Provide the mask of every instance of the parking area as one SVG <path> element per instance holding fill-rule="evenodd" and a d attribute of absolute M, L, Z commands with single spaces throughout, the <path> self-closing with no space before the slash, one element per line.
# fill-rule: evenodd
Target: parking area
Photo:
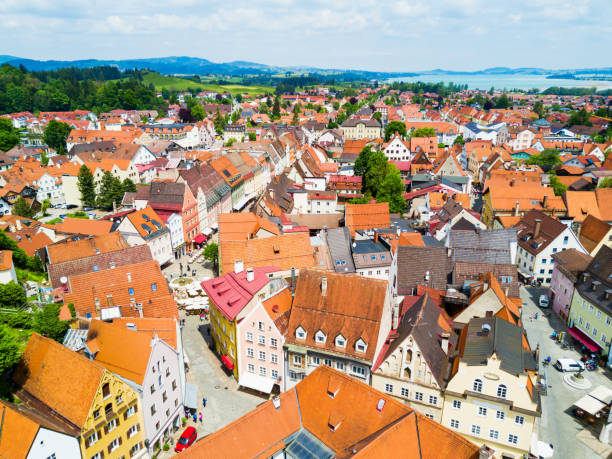
<path fill-rule="evenodd" d="M 610 371 L 600 368 L 594 371 L 585 371 L 584 376 L 593 384 L 589 390 L 581 390 L 570 387 L 563 380 L 563 374 L 550 366 L 540 369 L 546 375 L 548 383 L 547 395 L 542 397 L 542 415 L 539 425 L 539 439 L 554 445 L 557 458 L 591 458 L 612 457 L 612 448 L 598 442 L 599 428 L 592 432 L 583 422 L 574 418 L 571 410 L 572 404 L 598 385 L 610 385 Z M 564 322 L 552 312 L 549 317 L 545 317 L 542 310 L 537 304 L 540 295 L 547 293 L 545 288 L 521 288 L 521 296 L 523 303 L 522 320 L 532 349 L 540 347 L 540 364 L 549 355 L 553 363 L 560 358 L 580 359 L 580 353 L 572 347 L 564 349 L 550 338 L 553 331 L 563 331 L 565 327 Z M 538 319 L 533 319 L 534 314 L 538 312 Z"/>

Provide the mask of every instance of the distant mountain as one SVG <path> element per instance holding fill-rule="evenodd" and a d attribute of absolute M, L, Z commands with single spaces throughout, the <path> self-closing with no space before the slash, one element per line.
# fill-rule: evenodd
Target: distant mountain
<path fill-rule="evenodd" d="M 6 63 L 16 66 L 22 65 L 31 71 L 52 70 L 68 67 L 87 68 L 106 65 L 115 66 L 122 70 L 131 69 L 149 69 L 167 75 L 179 74 L 186 75 L 244 75 L 282 73 L 307 73 L 328 72 L 357 74 L 360 78 L 371 79 L 382 79 L 397 76 L 442 75 L 505 75 L 520 74 L 531 75 L 572 74 L 576 75 L 589 74 L 596 74 L 603 75 L 612 74 L 612 67 L 593 69 L 559 69 L 494 67 L 476 71 L 455 71 L 439 69 L 417 72 L 378 72 L 348 69 L 326 69 L 307 66 L 275 66 L 245 61 L 234 61 L 223 63 L 217 63 L 201 58 L 182 56 L 176 56 L 153 58 L 114 60 L 104 60 L 92 59 L 68 61 L 56 60 L 35 60 L 6 55 L 0 55 L 0 64 Z"/>

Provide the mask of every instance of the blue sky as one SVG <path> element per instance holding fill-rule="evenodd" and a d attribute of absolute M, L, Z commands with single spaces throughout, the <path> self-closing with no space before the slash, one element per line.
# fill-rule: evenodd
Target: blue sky
<path fill-rule="evenodd" d="M 473 70 L 496 66 L 566 68 L 611 66 L 612 0 L 307 0 L 258 0 L 244 1 L 222 0 L 0 0 L 0 53 L 36 59 L 78 59 L 91 58 L 114 59 L 185 55 L 205 58 L 217 62 L 244 60 L 281 66 L 304 65 L 326 68 L 346 68 L 388 71 L 414 71 L 441 68 L 456 70 Z"/>

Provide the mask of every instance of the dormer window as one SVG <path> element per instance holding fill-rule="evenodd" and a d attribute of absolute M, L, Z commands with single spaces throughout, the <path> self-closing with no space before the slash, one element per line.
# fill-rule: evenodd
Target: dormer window
<path fill-rule="evenodd" d="M 307 339 L 306 338 L 307 333 L 306 332 L 301 326 L 297 328 L 295 334 L 297 339 L 303 340 Z"/>
<path fill-rule="evenodd" d="M 335 339 L 335 345 L 338 347 L 342 347 L 342 348 L 346 347 L 346 340 L 340 333 Z"/>
<path fill-rule="evenodd" d="M 315 340 L 317 343 L 324 344 L 326 341 L 326 335 L 320 329 L 315 335 Z"/>
<path fill-rule="evenodd" d="M 359 352 L 365 353 L 367 348 L 367 344 L 361 339 L 360 339 L 356 342 L 355 347 L 358 353 Z"/>

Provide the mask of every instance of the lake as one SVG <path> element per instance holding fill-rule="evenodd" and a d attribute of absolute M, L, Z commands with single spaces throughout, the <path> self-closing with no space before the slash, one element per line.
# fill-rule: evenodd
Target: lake
<path fill-rule="evenodd" d="M 499 89 L 519 89 L 526 90 L 535 88 L 540 89 L 545 89 L 552 86 L 565 87 L 595 87 L 599 90 L 612 88 L 612 81 L 584 80 L 552 79 L 546 79 L 546 75 L 523 75 L 519 74 L 491 75 L 478 75 L 458 74 L 454 75 L 438 74 L 430 74 L 413 77 L 400 77 L 388 79 L 388 82 L 402 81 L 409 82 L 422 82 L 433 83 L 442 82 L 447 83 L 452 82 L 456 84 L 467 84 L 469 89 L 475 89 L 488 90 L 492 87 Z"/>

